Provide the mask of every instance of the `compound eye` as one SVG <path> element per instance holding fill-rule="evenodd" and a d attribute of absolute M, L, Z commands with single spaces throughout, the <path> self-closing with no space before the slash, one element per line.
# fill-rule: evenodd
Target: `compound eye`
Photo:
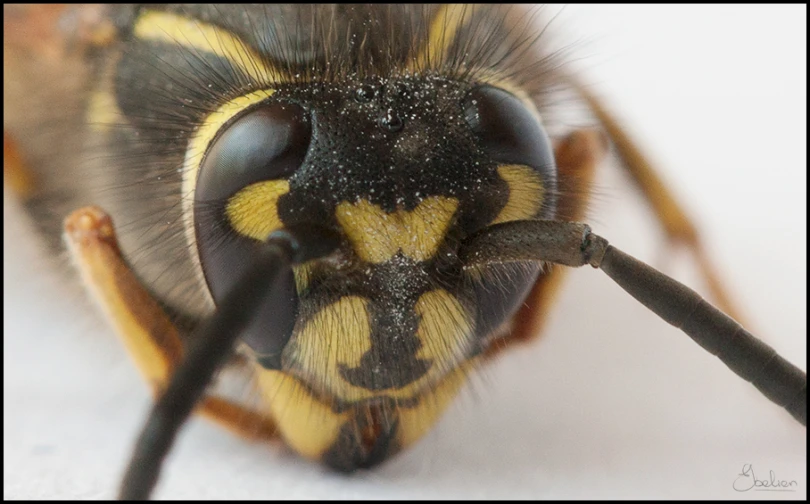
<path fill-rule="evenodd" d="M 200 263 L 213 299 L 216 304 L 229 292 L 245 267 L 250 264 L 257 244 L 274 230 L 283 227 L 277 211 L 278 199 L 289 191 L 288 179 L 303 164 L 311 139 L 310 117 L 302 107 L 288 103 L 273 103 L 258 106 L 239 117 L 223 128 L 208 150 L 200 168 L 195 194 L 194 221 Z M 293 271 L 288 271 L 281 276 L 257 313 L 245 315 L 252 318 L 241 338 L 259 357 L 264 366 L 276 367 L 280 365 L 280 356 L 293 331 L 298 309 L 298 296 Z"/>
<path fill-rule="evenodd" d="M 290 177 L 301 165 L 306 155 L 311 139 L 311 126 L 308 114 L 301 106 L 289 103 L 274 103 L 259 107 L 238 118 L 224 129 L 222 133 L 214 140 L 205 157 L 200 169 L 195 198 L 199 201 L 211 201 L 230 197 L 243 188 L 256 182 Z"/>
<path fill-rule="evenodd" d="M 481 147 L 493 160 L 501 164 L 512 164 L 527 165 L 543 173 L 554 172 L 553 152 L 547 136 L 536 116 L 517 97 L 506 91 L 485 84 L 470 91 L 464 101 L 464 112 L 467 123 L 479 138 Z"/>

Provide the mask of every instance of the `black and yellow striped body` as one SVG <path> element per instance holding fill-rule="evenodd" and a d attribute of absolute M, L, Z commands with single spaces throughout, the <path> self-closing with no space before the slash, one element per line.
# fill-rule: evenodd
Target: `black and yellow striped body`
<path fill-rule="evenodd" d="M 466 267 L 456 255 L 462 240 L 490 225 L 511 220 L 555 217 L 559 185 L 551 147 L 542 127 L 543 60 L 531 44 L 534 27 L 519 10 L 490 6 L 268 6 L 123 7 L 111 13 L 120 37 L 97 59 L 98 85 L 86 101 L 89 128 L 86 167 L 100 188 L 86 204 L 100 204 L 117 220 L 123 250 L 136 272 L 178 319 L 196 321 L 210 312 L 248 261 L 258 242 L 282 227 L 316 225 L 336 230 L 345 238 L 341 250 L 329 260 L 301 265 L 283 279 L 244 335 L 244 351 L 252 358 L 256 380 L 285 441 L 298 452 L 343 470 L 372 465 L 419 439 L 433 424 L 480 359 L 507 326 L 541 274 L 537 266 L 518 264 Z"/>

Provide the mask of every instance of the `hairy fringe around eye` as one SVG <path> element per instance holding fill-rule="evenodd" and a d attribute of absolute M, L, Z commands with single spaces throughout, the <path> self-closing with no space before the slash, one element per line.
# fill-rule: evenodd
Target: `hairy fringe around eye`
<path fill-rule="evenodd" d="M 182 192 L 183 164 L 188 142 L 202 120 L 233 98 L 283 82 L 313 85 L 428 74 L 466 81 L 505 81 L 534 100 L 547 126 L 551 118 L 546 114 L 557 82 L 555 73 L 566 53 L 548 51 L 546 24 L 539 23 L 545 9 L 497 5 L 479 6 L 389 5 L 385 6 L 157 5 L 140 7 L 111 7 L 109 14 L 119 28 L 119 42 L 89 57 L 88 73 L 97 77 L 85 78 L 88 98 L 73 108 L 86 107 L 106 92 L 105 124 L 97 124 L 97 118 L 86 118 L 85 140 L 75 140 L 45 161 L 54 167 L 78 152 L 84 152 L 75 169 L 53 169 L 55 182 L 41 194 L 41 204 L 32 204 L 49 215 L 43 221 L 54 223 L 47 232 L 58 238 L 61 220 L 68 211 L 87 204 L 99 204 L 112 215 L 127 259 L 147 286 L 178 316 L 187 314 L 192 321 L 211 308 L 193 261 L 183 222 L 183 200 L 194 196 Z M 208 36 L 210 46 L 192 44 L 181 35 L 166 32 L 161 40 L 140 40 L 133 31 L 138 17 L 152 11 L 183 17 L 194 27 L 212 26 L 236 38 L 226 57 L 216 54 L 216 47 L 223 45 L 222 35 Z M 255 70 L 264 67 L 273 68 L 272 80 Z M 570 188 L 560 187 L 557 192 L 575 197 Z M 78 125 L 68 129 L 80 136 Z"/>

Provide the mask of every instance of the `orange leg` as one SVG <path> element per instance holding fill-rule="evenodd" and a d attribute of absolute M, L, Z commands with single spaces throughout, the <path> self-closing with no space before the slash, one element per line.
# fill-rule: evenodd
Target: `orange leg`
<path fill-rule="evenodd" d="M 159 305 L 142 286 L 124 261 L 118 247 L 111 219 L 98 207 L 85 207 L 74 212 L 65 219 L 65 232 L 67 244 L 73 260 L 92 298 L 99 304 L 119 335 L 139 370 L 157 396 L 165 388 L 182 357 L 183 347 L 178 331 Z M 275 437 L 275 426 L 273 421 L 264 415 L 222 398 L 208 396 L 198 406 L 197 412 L 242 436 L 253 439 L 269 439 Z"/>
<path fill-rule="evenodd" d="M 695 226 L 655 170 L 650 162 L 621 126 L 616 118 L 610 114 L 604 104 L 580 85 L 574 83 L 578 91 L 586 101 L 608 134 L 625 168 L 641 191 L 671 241 L 683 245 L 692 252 L 702 275 L 716 304 L 720 309 L 743 325 L 747 326 L 720 279 L 720 275 L 712 264 L 700 240 Z"/>
<path fill-rule="evenodd" d="M 24 200 L 33 194 L 35 187 L 34 177 L 23 161 L 16 143 L 8 132 L 4 131 L 4 181 L 18 197 Z"/>
<path fill-rule="evenodd" d="M 699 239 L 696 228 L 639 149 L 600 102 L 581 87 L 576 86 L 600 121 L 628 172 L 641 190 L 671 241 L 685 245 L 694 255 L 699 268 L 718 307 L 741 324 L 746 325 L 731 300 Z M 606 152 L 605 138 L 595 131 L 575 131 L 557 144 L 555 148 L 555 157 L 559 171 L 560 195 L 558 206 L 558 218 L 570 221 L 583 220 L 590 187 L 597 165 Z M 514 318 L 511 329 L 493 348 L 490 354 L 496 353 L 514 341 L 526 341 L 538 335 L 551 307 L 554 296 L 562 282 L 565 269 L 553 267 L 549 273 L 541 275 L 523 306 Z"/>

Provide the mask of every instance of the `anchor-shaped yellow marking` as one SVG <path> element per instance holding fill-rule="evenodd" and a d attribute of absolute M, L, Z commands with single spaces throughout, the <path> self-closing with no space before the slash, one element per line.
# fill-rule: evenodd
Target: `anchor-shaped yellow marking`
<path fill-rule="evenodd" d="M 426 198 L 412 211 L 398 209 L 392 213 L 385 212 L 381 207 L 366 200 L 360 200 L 356 203 L 342 202 L 336 207 L 336 215 L 338 222 L 345 232 L 355 251 L 362 260 L 377 264 L 389 260 L 399 252 L 416 261 L 424 261 L 432 257 L 442 242 L 458 206 L 458 199 L 435 196 Z"/>

